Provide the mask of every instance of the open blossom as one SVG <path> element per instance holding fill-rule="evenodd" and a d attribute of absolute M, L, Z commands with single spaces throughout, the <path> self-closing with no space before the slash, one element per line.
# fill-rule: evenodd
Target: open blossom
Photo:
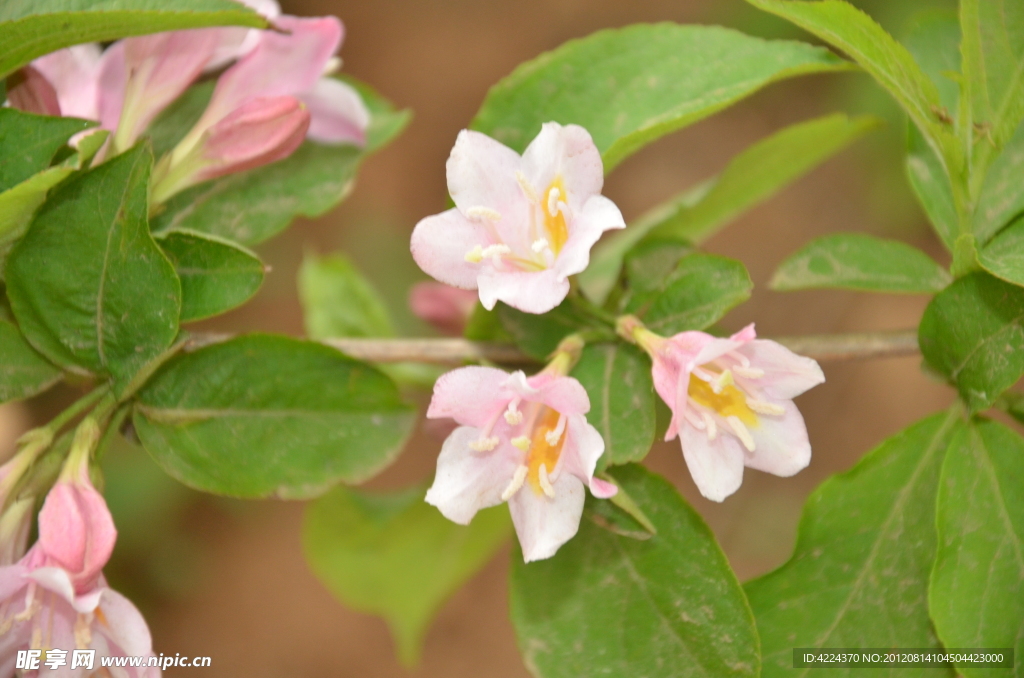
<path fill-rule="evenodd" d="M 740 488 L 744 466 L 781 476 L 791 476 L 809 465 L 811 450 L 803 418 L 791 399 L 825 380 L 816 361 L 795 354 L 776 342 L 756 339 L 753 324 L 726 339 L 695 331 L 684 332 L 667 339 L 649 332 L 632 318 L 620 323 L 620 331 L 636 340 L 652 357 L 655 389 L 672 411 L 672 419 L 666 433 L 666 441 L 679 436 L 686 463 L 699 490 L 708 500 L 721 501 Z"/>
<path fill-rule="evenodd" d="M 482 305 L 491 310 L 498 300 L 528 313 L 545 313 L 559 304 L 571 289 L 568 277 L 587 268 L 590 249 L 606 230 L 626 227 L 620 212 L 613 202 L 600 195 L 603 184 L 603 168 L 600 154 L 587 131 L 579 126 L 548 122 L 521 156 L 483 133 L 462 130 L 447 162 L 448 189 L 456 207 L 420 221 L 412 234 L 411 249 L 418 266 L 437 280 L 462 289 L 478 289 Z"/>
<path fill-rule="evenodd" d="M 457 369 L 442 376 L 436 383 L 427 418 L 452 417 L 460 425 L 446 440 L 438 459 L 436 477 L 425 501 L 439 508 L 444 516 L 459 524 L 468 524 L 478 510 L 507 501 L 526 562 L 550 557 L 577 532 L 585 498 L 585 483 L 595 496 L 606 498 L 615 494 L 617 487 L 593 477 L 597 460 L 605 449 L 600 433 L 583 416 L 591 408 L 588 396 L 578 381 L 550 369 L 528 378 L 520 371 L 510 374 L 500 369 L 474 366 Z"/>
<path fill-rule="evenodd" d="M 18 650 L 35 649 L 95 649 L 98 656 L 145 656 L 151 654 L 151 638 L 145 621 L 131 602 L 107 586 L 101 571 L 110 556 L 117 537 L 111 515 L 102 497 L 91 484 L 88 475 L 88 454 L 99 435 L 95 423 L 88 419 L 78 430 L 72 451 L 61 477 L 48 494 L 39 515 L 39 537 L 35 544 L 16 564 L 0 566 L 0 675 L 13 675 Z M 160 675 L 159 667 L 128 668 L 125 676 L 153 678 Z M 83 676 L 84 669 L 68 670 L 59 675 Z"/>

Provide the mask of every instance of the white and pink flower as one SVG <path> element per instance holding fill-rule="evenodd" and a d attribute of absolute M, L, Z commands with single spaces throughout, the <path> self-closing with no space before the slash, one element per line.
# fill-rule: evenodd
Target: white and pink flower
<path fill-rule="evenodd" d="M 810 463 L 811 451 L 804 420 L 791 399 L 824 381 L 824 375 L 815 360 L 799 356 L 774 341 L 756 339 L 753 324 L 728 338 L 717 338 L 700 331 L 683 332 L 667 339 L 648 331 L 633 318 L 620 320 L 620 332 L 646 350 L 653 360 L 653 378 L 656 391 L 673 412 L 665 440 L 679 436 L 685 461 L 703 497 L 720 502 L 740 488 L 744 466 L 781 476 L 792 476 Z"/>
<path fill-rule="evenodd" d="M 427 418 L 451 417 L 460 425 L 445 441 L 438 459 L 435 481 L 425 497 L 427 502 L 439 508 L 444 516 L 459 524 L 468 524 L 478 510 L 507 501 L 526 562 L 551 557 L 559 547 L 576 534 L 584 505 L 586 484 L 595 496 L 605 498 L 615 495 L 617 487 L 594 477 L 595 466 L 605 447 L 599 432 L 585 420 L 591 405 L 586 392 L 578 381 L 551 368 L 529 378 L 521 371 L 509 374 L 500 369 L 474 366 L 457 369 L 442 376 L 436 383 Z"/>
<path fill-rule="evenodd" d="M 446 284 L 465 289 L 477 289 L 483 306 L 491 310 L 498 300 L 528 313 L 544 313 L 556 307 L 570 291 L 569 276 L 583 271 L 589 263 L 589 251 L 606 230 L 626 227 L 620 212 L 613 202 L 602 196 L 603 168 L 601 157 L 588 132 L 580 126 L 548 122 L 521 156 L 483 133 L 462 130 L 447 162 L 448 189 L 456 207 L 419 221 L 412 235 L 411 248 L 414 259 L 426 273 Z"/>

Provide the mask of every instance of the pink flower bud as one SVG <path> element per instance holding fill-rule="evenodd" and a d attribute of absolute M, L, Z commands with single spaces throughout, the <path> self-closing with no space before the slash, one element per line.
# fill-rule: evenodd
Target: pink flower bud
<path fill-rule="evenodd" d="M 8 84 L 7 96 L 11 106 L 16 109 L 31 113 L 53 116 L 61 116 L 61 111 L 56 90 L 41 72 L 32 66 L 26 66 L 10 77 Z"/>
<path fill-rule="evenodd" d="M 444 334 L 452 336 L 461 336 L 476 304 L 477 294 L 471 290 L 465 290 L 434 282 L 426 281 L 415 284 L 410 292 L 409 301 L 410 308 L 416 316 L 432 325 Z"/>

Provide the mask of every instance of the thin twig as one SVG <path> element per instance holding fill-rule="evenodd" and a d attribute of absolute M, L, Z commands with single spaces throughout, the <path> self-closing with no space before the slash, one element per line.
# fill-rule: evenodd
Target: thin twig
<path fill-rule="evenodd" d="M 444 365 L 458 365 L 468 362 L 484 361 L 509 365 L 524 365 L 538 362 L 520 351 L 514 344 L 497 342 L 475 342 L 460 338 L 376 339 L 328 338 L 317 342 L 337 349 L 354 358 L 379 363 L 416 362 Z M 900 357 L 918 354 L 917 334 L 915 330 L 899 331 L 789 337 L 780 337 L 775 340 L 799 354 L 821 361 L 837 361 L 855 359 Z M 191 351 L 203 346 L 228 340 L 232 335 L 216 334 L 196 334 L 186 343 L 185 350 Z"/>

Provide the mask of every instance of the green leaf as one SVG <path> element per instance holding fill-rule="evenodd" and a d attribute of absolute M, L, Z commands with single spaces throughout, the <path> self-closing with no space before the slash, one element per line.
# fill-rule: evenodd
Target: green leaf
<path fill-rule="evenodd" d="M 655 401 L 650 362 L 640 350 L 633 346 L 621 343 L 586 344 L 579 361 L 571 373 L 584 387 L 590 399 L 591 408 L 587 415 L 587 421 L 599 431 L 605 443 L 605 452 L 598 461 L 598 471 L 610 465 L 618 465 L 641 460 L 647 455 L 654 441 L 655 431 Z"/>
<path fill-rule="evenodd" d="M 602 154 L 606 173 L 634 152 L 658 138 L 707 117 L 775 81 L 804 74 L 848 69 L 848 64 L 826 50 L 798 42 L 761 40 L 726 28 L 663 23 L 636 25 L 599 31 L 587 37 L 571 41 L 524 64 L 492 88 L 470 127 L 489 135 L 521 153 L 546 121 L 580 124 L 589 131 Z"/>
<path fill-rule="evenodd" d="M 957 664 L 957 671 L 966 678 L 997 675 L 1024 676 L 1024 665 L 1019 658 L 1024 655 L 1024 484 L 1024 442 L 1018 434 L 998 423 L 982 420 L 959 434 L 943 465 L 937 507 L 938 547 L 929 592 L 929 605 L 938 635 L 947 647 L 1013 648 L 1016 659 L 1014 671 L 982 669 L 967 663 Z"/>
<path fill-rule="evenodd" d="M 372 115 L 366 149 L 361 149 L 351 145 L 322 145 L 307 140 L 288 158 L 263 167 L 203 183 L 171 198 L 153 218 L 153 231 L 188 230 L 212 234 L 250 246 L 266 240 L 283 230 L 296 216 L 315 217 L 322 215 L 346 197 L 350 190 L 357 168 L 365 157 L 382 147 L 403 129 L 411 115 L 406 111 L 395 111 L 389 103 L 364 85 L 346 80 L 357 87 Z M 172 116 L 158 132 L 162 145 L 175 134 L 171 129 L 188 116 L 182 112 L 180 119 Z M 202 91 L 190 96 L 201 97 Z"/>
<path fill-rule="evenodd" d="M 316 339 L 335 337 L 393 337 L 395 333 L 385 302 L 380 295 L 345 255 L 338 253 L 322 257 L 308 252 L 304 257 L 298 276 L 299 295 L 302 303 L 307 336 Z"/>
<path fill-rule="evenodd" d="M 959 418 L 956 410 L 929 417 L 884 442 L 849 471 L 830 478 L 813 493 L 805 505 L 794 555 L 784 566 L 745 585 L 761 638 L 765 678 L 806 675 L 793 670 L 793 647 L 830 648 L 940 648 L 928 616 L 928 575 L 936 552 L 935 500 L 942 461 Z M 880 676 L 951 676 L 951 672 L 890 667 L 877 670 Z M 860 676 L 860 669 L 833 668 L 829 675 Z"/>
<path fill-rule="evenodd" d="M 303 549 L 312 569 L 337 598 L 347 607 L 383 617 L 390 626 L 402 663 L 409 667 L 418 663 L 424 637 L 432 619 L 450 596 L 489 561 L 512 533 L 508 510 L 501 506 L 479 512 L 469 526 L 458 525 L 444 518 L 437 509 L 423 501 L 425 490 L 419 487 L 396 493 L 380 494 L 339 487 L 309 505 L 306 510 L 303 528 Z"/>
<path fill-rule="evenodd" d="M 152 156 L 147 146 L 141 145 L 63 184 L 41 208 L 25 236 L 15 245 L 7 262 L 6 275 L 11 306 L 23 333 L 33 346 L 54 363 L 73 371 L 111 376 L 119 393 L 142 367 L 169 347 L 177 334 L 181 289 L 173 268 L 149 234 L 147 197 Z"/>
<path fill-rule="evenodd" d="M 1024 290 L 980 272 L 963 277 L 956 281 L 935 297 L 926 309 L 919 328 L 919 342 L 926 361 L 955 385 L 972 411 L 978 411 L 991 405 L 1000 394 L 1015 383 L 1024 373 Z"/>
<path fill-rule="evenodd" d="M 593 519 L 585 513 L 578 534 L 549 559 L 524 565 L 521 553 L 514 554 L 511 577 L 511 615 L 527 668 L 538 678 L 577 678 L 581 676 L 631 676 L 684 678 L 698 676 L 757 676 L 759 672 L 758 641 L 750 609 L 722 551 L 704 522 L 667 481 L 633 464 L 615 470 L 615 478 L 658 529 L 652 537 L 636 524 L 645 539 L 630 537 L 600 514 L 609 504 L 587 497 Z"/>
<path fill-rule="evenodd" d="M 393 383 L 374 368 L 321 345 L 283 337 L 252 334 L 173 358 L 141 390 L 133 422 L 146 449 L 169 474 L 195 489 L 242 498 L 267 497 L 308 498 L 322 493 L 339 481 L 357 483 L 370 478 L 393 461 L 413 427 L 416 411 L 402 402 Z"/>
<path fill-rule="evenodd" d="M 696 253 L 683 258 L 676 269 L 665 278 L 661 288 L 631 295 L 625 310 L 641 317 L 650 329 L 660 334 L 667 335 L 689 330 L 701 330 L 718 321 L 732 308 L 749 298 L 753 285 L 745 267 L 739 261 L 715 255 Z"/>
<path fill-rule="evenodd" d="M 940 157 L 950 176 L 955 176 L 964 161 L 951 126 L 941 120 L 941 105 L 938 90 L 904 46 L 896 41 L 868 15 L 843 0 L 825 0 L 810 2 L 787 0 L 747 0 L 754 6 L 777 15 L 801 27 L 849 55 L 896 99 L 923 133 L 929 144 Z"/>
<path fill-rule="evenodd" d="M 226 25 L 237 25 L 264 28 L 267 24 L 263 18 L 243 5 L 227 0 L 175 0 L 172 7 L 164 0 L 10 0 L 0 5 L 0 78 L 38 57 L 68 46 L 95 41 L 103 42 L 125 37 L 163 31 Z"/>
<path fill-rule="evenodd" d="M 916 127 L 911 126 L 908 133 L 908 153 L 906 161 L 907 176 L 918 200 L 947 250 L 953 252 L 958 234 L 958 218 L 949 180 L 937 156 Z"/>
<path fill-rule="evenodd" d="M 495 309 L 503 327 L 523 352 L 539 361 L 545 360 L 557 347 L 561 340 L 573 333 L 581 332 L 606 334 L 608 339 L 614 339 L 614 331 L 588 313 L 578 299 L 569 297 L 553 310 L 544 314 L 535 314 L 523 312 L 499 302 Z"/>
<path fill-rule="evenodd" d="M 158 243 L 173 265 L 181 282 L 182 298 L 180 321 L 185 322 L 197 320 L 221 314 L 246 302 L 256 293 L 262 283 L 264 275 L 264 265 L 254 253 L 232 242 L 205 234 L 183 231 L 172 231 L 159 238 Z"/>
<path fill-rule="evenodd" d="M 49 167 L 55 155 L 73 135 L 96 124 L 92 122 L 71 118 L 40 116 L 9 108 L 0 108 L 0 192 L 7 190 Z"/>
<path fill-rule="evenodd" d="M 986 132 L 980 142 L 987 152 L 993 147 L 998 151 L 1013 134 L 1024 116 L 1024 5 L 1017 0 L 960 0 L 960 21 L 963 33 L 961 48 L 963 56 L 964 85 L 970 104 L 970 123 L 986 126 Z M 967 128 L 967 134 L 974 135 L 974 129 Z"/>
<path fill-rule="evenodd" d="M 1024 286 L 1024 216 L 1022 216 L 992 240 L 981 252 L 979 256 L 979 262 L 986 271 L 1002 279 L 1020 286 Z"/>
<path fill-rule="evenodd" d="M 959 99 L 959 74 L 961 70 L 961 60 L 959 48 L 961 40 L 961 33 L 957 12 L 952 9 L 931 9 L 921 11 L 912 17 L 908 27 L 901 38 L 903 43 L 924 72 L 936 86 L 941 104 L 951 116 L 957 113 Z"/>
<path fill-rule="evenodd" d="M 0 321 L 0 402 L 23 399 L 44 391 L 61 379 L 61 371 L 43 358 L 29 345 L 15 325 L 5 321 Z"/>
<path fill-rule="evenodd" d="M 1020 423 L 1024 425 L 1024 393 L 1014 393 L 1008 392 L 1003 394 L 996 404 L 1000 408 Z"/>
<path fill-rule="evenodd" d="M 988 241 L 1014 219 L 1024 213 L 1024 124 L 1008 141 L 1002 151 L 989 167 L 973 217 L 973 229 L 979 241 L 983 243 Z"/>
<path fill-rule="evenodd" d="M 784 291 L 814 288 L 836 288 L 876 292 L 915 293 L 928 294 L 940 291 L 952 281 L 946 271 L 920 250 L 899 241 L 883 239 L 861 233 L 842 233 L 819 237 L 809 243 L 785 260 L 776 271 L 770 284 L 773 289 Z"/>

